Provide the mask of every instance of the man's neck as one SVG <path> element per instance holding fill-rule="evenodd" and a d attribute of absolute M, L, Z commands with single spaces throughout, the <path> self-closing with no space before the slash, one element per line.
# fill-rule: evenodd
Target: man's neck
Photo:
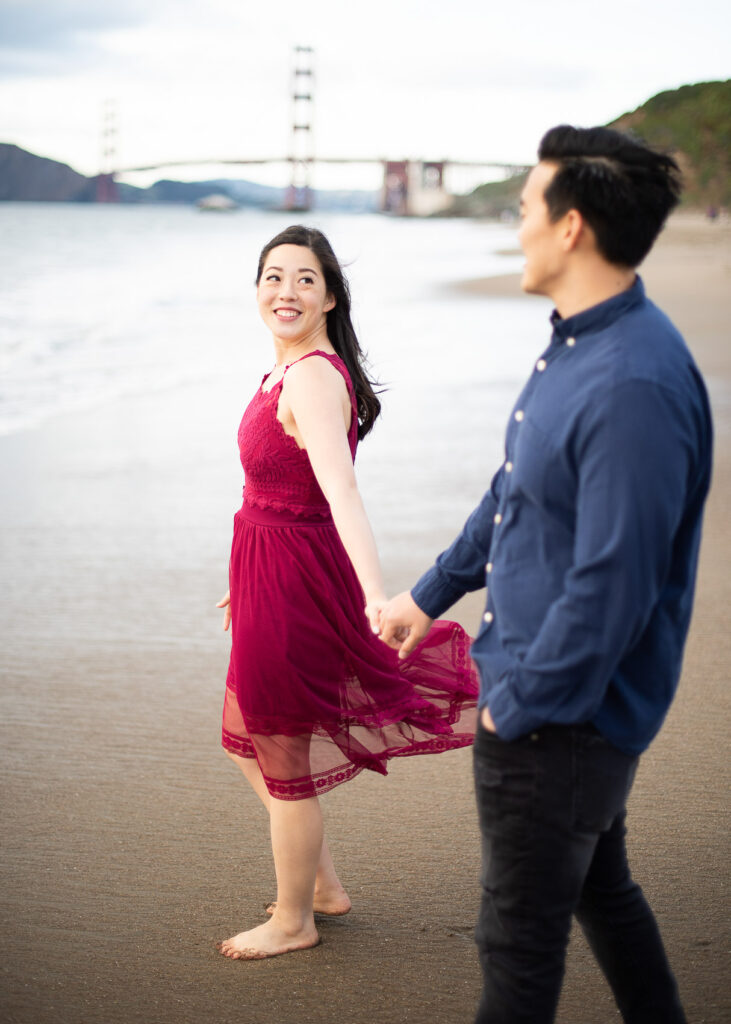
<path fill-rule="evenodd" d="M 568 271 L 561 281 L 556 283 L 550 296 L 560 316 L 564 319 L 578 314 L 626 291 L 635 283 L 636 273 L 634 269 L 610 264 L 603 260 L 597 259 L 580 264 Z"/>

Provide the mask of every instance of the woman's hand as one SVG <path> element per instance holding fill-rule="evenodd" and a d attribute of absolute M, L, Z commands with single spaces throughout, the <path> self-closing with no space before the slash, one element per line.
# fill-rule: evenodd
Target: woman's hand
<path fill-rule="evenodd" d="M 231 620 L 230 595 L 230 591 L 228 591 L 224 597 L 216 604 L 216 608 L 224 608 L 223 629 L 226 632 L 229 628 Z"/>
<path fill-rule="evenodd" d="M 370 627 L 372 631 L 375 635 L 379 635 L 381 631 L 381 621 L 382 613 L 388 602 L 386 596 L 380 596 L 366 600 L 365 613 L 369 621 Z"/>

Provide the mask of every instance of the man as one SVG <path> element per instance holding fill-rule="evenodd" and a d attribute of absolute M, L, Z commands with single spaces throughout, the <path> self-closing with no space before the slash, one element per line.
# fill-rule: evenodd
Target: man
<path fill-rule="evenodd" d="M 481 674 L 480 717 L 474 752 L 476 792 L 483 844 L 482 902 L 476 935 L 485 984 L 476 1020 L 481 1024 L 554 1021 L 572 916 L 576 915 L 611 987 L 624 1020 L 633 1024 L 675 1024 L 685 1019 L 654 916 L 629 871 L 625 848 L 625 813 L 639 755 L 657 734 L 675 692 L 690 617 L 704 501 L 709 487 L 712 431 L 706 389 L 684 342 L 669 320 L 647 299 L 635 269 L 647 254 L 681 191 L 676 163 L 609 129 L 560 127 L 547 132 L 522 194 L 520 241 L 526 258 L 522 288 L 553 299 L 552 336 L 514 408 L 506 431 L 506 459 L 461 533 L 409 593 L 394 598 L 384 611 L 381 636 L 405 656 L 426 633 L 433 621 L 466 592 L 487 585 L 486 610 L 471 652 Z"/>

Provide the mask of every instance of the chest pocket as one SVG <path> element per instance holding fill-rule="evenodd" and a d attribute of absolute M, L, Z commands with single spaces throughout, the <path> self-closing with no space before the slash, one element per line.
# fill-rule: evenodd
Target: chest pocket
<path fill-rule="evenodd" d="M 557 428 L 550 434 L 537 425 L 527 413 L 516 434 L 513 449 L 513 470 L 510 476 L 510 502 L 526 502 L 552 516 L 556 516 L 567 525 L 566 519 L 573 521 L 577 481 L 563 432 Z"/>

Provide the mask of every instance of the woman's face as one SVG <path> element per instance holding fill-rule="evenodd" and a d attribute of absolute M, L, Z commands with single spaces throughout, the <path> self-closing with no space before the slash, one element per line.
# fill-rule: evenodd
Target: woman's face
<path fill-rule="evenodd" d="M 326 312 L 335 306 L 335 299 L 327 290 L 321 266 L 318 259 L 310 249 L 303 246 L 285 244 L 272 249 L 266 256 L 257 288 L 257 299 L 260 315 L 275 337 L 287 342 L 302 342 L 326 329 Z"/>

